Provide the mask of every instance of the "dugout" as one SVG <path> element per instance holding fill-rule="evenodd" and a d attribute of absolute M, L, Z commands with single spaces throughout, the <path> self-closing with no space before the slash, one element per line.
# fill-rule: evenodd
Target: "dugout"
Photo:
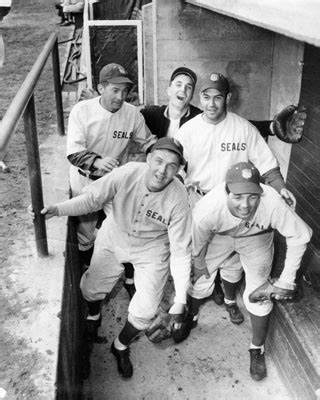
<path fill-rule="evenodd" d="M 95 22 L 94 10 L 87 9 L 84 25 L 84 47 L 82 65 L 86 70 L 88 87 L 95 87 L 99 67 L 107 62 L 118 62 L 125 65 L 135 77 L 136 89 L 141 104 L 166 104 L 165 91 L 171 71 L 178 66 L 185 65 L 197 71 L 200 83 L 209 71 L 223 72 L 231 80 L 233 96 L 232 110 L 249 119 L 258 120 L 269 119 L 288 104 L 302 104 L 307 107 L 308 113 L 303 140 L 298 144 L 292 145 L 281 142 L 275 137 L 269 138 L 269 143 L 280 162 L 282 173 L 286 177 L 289 189 L 294 193 L 298 201 L 297 212 L 312 227 L 314 234 L 302 267 L 310 285 L 300 278 L 304 296 L 299 303 L 276 305 L 269 333 L 268 350 L 272 352 L 280 373 L 295 399 L 316 399 L 320 385 L 320 346 L 318 341 L 320 326 L 319 312 L 320 308 L 320 288 L 318 283 L 320 274 L 320 246 L 319 179 L 320 175 L 319 152 L 320 143 L 318 131 L 320 124 L 319 106 L 320 74 L 320 35 L 317 31 L 316 10 L 320 11 L 316 2 L 311 1 L 308 7 L 297 3 L 294 10 L 288 10 L 288 6 L 274 1 L 257 4 L 253 1 L 224 2 L 217 0 L 154 0 L 142 7 L 141 21 L 133 22 L 114 20 L 100 9 Z M 109 26 L 120 26 L 129 48 L 137 49 L 137 57 L 126 65 L 121 58 L 101 61 L 100 54 L 116 54 L 115 38 L 110 42 L 101 38 L 99 47 L 96 38 L 102 25 L 107 37 L 112 31 Z M 282 268 L 284 250 L 280 238 L 277 249 L 279 257 L 274 272 Z M 304 15 L 304 21 L 302 26 L 297 23 L 297 15 Z M 192 104 L 199 105 L 199 100 L 196 94 Z M 109 17 L 106 23 L 104 15 Z"/>
<path fill-rule="evenodd" d="M 288 3 L 244 1 L 196 0 L 156 0 L 143 8 L 145 95 L 147 104 L 162 104 L 166 102 L 165 91 L 171 71 L 178 66 L 185 65 L 197 71 L 200 83 L 209 70 L 221 72 L 231 80 L 233 96 L 231 109 L 248 119 L 272 119 L 273 115 L 289 104 L 302 104 L 307 107 L 308 116 L 302 141 L 294 145 L 284 143 L 274 136 L 269 139 L 269 143 L 278 159 L 289 188 L 298 200 L 297 212 L 312 228 L 314 233 L 300 272 L 306 276 L 300 282 L 305 296 L 298 304 L 286 304 L 277 306 L 269 333 L 269 346 L 278 365 L 279 371 L 295 399 L 317 399 L 320 382 L 320 348 L 318 339 L 320 326 L 319 310 L 320 306 L 319 280 L 320 274 L 320 235 L 319 183 L 320 165 L 319 161 L 320 139 L 319 135 L 320 117 L 319 111 L 320 75 L 320 36 L 316 19 L 320 9 L 316 1 L 309 1 L 307 6 L 298 1 L 291 7 Z M 277 276 L 283 265 L 283 247 L 280 237 L 277 248 L 278 256 L 275 271 Z M 198 105 L 198 96 L 194 97 L 193 104 Z"/>

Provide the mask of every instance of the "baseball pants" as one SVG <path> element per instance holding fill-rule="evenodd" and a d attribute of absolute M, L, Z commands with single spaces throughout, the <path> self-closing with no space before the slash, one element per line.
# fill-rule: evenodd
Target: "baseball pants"
<path fill-rule="evenodd" d="M 164 288 L 168 278 L 169 272 L 169 244 L 132 237 L 128 233 L 120 231 L 113 223 L 110 219 L 104 221 L 97 235 L 93 255 L 89 269 L 84 274 L 81 280 L 80 287 L 84 298 L 88 301 L 92 301 L 103 300 L 108 293 L 110 293 L 120 278 L 124 270 L 122 263 L 129 262 L 134 265 L 135 275 L 135 282 L 136 292 L 129 305 L 129 310 L 128 320 L 134 327 L 140 330 L 147 329 L 154 318 L 163 295 Z"/>
<path fill-rule="evenodd" d="M 267 301 L 260 303 L 250 303 L 248 297 L 251 292 L 267 281 L 271 271 L 273 256 L 273 232 L 270 232 L 262 234 L 248 237 L 234 238 L 217 234 L 213 238 L 209 244 L 206 259 L 207 268 L 210 274 L 210 279 L 203 276 L 189 289 L 189 293 L 192 297 L 200 299 L 208 297 L 212 294 L 214 287 L 214 281 L 218 268 L 222 278 L 229 282 L 237 282 L 241 277 L 241 271 L 238 267 L 238 263 L 233 263 L 228 259 L 233 252 L 238 253 L 245 273 L 245 277 L 246 287 L 243 296 L 244 303 L 248 311 L 253 314 L 259 316 L 263 316 L 269 314 L 272 309 L 272 301 Z"/>

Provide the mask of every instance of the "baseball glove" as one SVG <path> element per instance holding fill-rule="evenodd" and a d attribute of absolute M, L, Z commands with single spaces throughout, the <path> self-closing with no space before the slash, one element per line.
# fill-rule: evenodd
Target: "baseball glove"
<path fill-rule="evenodd" d="M 273 285 L 276 281 L 276 279 L 270 279 L 252 292 L 249 296 L 249 300 L 251 303 L 262 302 L 268 300 L 285 300 L 296 301 L 299 297 L 299 291 L 296 289 L 293 290 L 289 289 L 284 289 Z"/>
<path fill-rule="evenodd" d="M 297 107 L 293 105 L 289 105 L 275 115 L 272 126 L 273 133 L 281 140 L 288 143 L 297 143 L 301 141 L 303 133 L 305 121 L 307 116 L 306 108 L 302 106 L 301 107 Z"/>
<path fill-rule="evenodd" d="M 150 326 L 145 333 L 149 340 L 154 343 L 159 343 L 162 341 L 171 337 L 173 327 L 175 323 L 181 323 L 183 319 L 184 314 L 170 314 L 161 309 L 159 313 L 153 322 Z"/>

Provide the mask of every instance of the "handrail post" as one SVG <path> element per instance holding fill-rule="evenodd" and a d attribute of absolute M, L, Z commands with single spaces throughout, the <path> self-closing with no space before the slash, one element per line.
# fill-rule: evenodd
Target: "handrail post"
<path fill-rule="evenodd" d="M 53 73 L 55 92 L 56 109 L 57 115 L 57 119 L 58 131 L 60 135 L 65 135 L 64 122 L 63 106 L 62 99 L 62 94 L 61 85 L 60 70 L 59 57 L 58 42 L 57 38 L 52 49 L 52 59 Z"/>
<path fill-rule="evenodd" d="M 24 132 L 26 140 L 26 146 L 28 162 L 29 175 L 32 206 L 36 216 L 34 223 L 37 253 L 39 257 L 45 257 L 49 255 L 48 252 L 47 238 L 45 221 L 45 217 L 40 212 L 43 207 L 43 197 L 39 153 L 37 133 L 36 122 L 34 96 L 33 93 L 28 102 L 23 115 L 24 121 Z"/>

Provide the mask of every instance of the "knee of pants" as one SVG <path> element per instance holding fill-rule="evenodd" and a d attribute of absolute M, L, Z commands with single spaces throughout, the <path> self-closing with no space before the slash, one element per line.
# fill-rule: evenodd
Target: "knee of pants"
<path fill-rule="evenodd" d="M 143 318 L 138 317 L 133 314 L 129 312 L 128 316 L 128 320 L 136 329 L 140 330 L 144 330 L 148 328 L 151 324 L 153 319 Z"/>
<path fill-rule="evenodd" d="M 242 277 L 243 273 L 243 272 L 242 268 L 238 270 L 233 270 L 233 271 L 226 269 L 222 269 L 224 268 L 220 269 L 220 275 L 222 279 L 227 281 L 228 282 L 232 283 L 236 283 L 240 281 Z"/>
<path fill-rule="evenodd" d="M 87 272 L 85 272 L 82 277 L 80 283 L 80 289 L 82 293 L 82 295 L 85 300 L 90 302 L 95 301 L 104 300 L 104 297 L 105 299 L 107 293 L 95 290 L 94 286 L 92 286 L 89 282 L 87 278 Z"/>
<path fill-rule="evenodd" d="M 191 285 L 190 286 L 188 292 L 189 295 L 194 298 L 199 299 L 203 299 L 211 295 L 213 291 L 214 287 L 214 281 L 218 270 L 214 270 L 216 271 L 213 271 L 209 278 L 202 276 L 197 280 L 195 284 Z"/>
<path fill-rule="evenodd" d="M 273 307 L 273 302 L 269 300 L 263 302 L 253 303 L 249 302 L 249 294 L 253 291 L 251 290 L 247 290 L 247 288 L 246 288 L 243 295 L 243 299 L 246 309 L 252 314 L 258 316 L 264 316 L 268 314 L 272 311 Z"/>
<path fill-rule="evenodd" d="M 161 299 L 150 299 L 144 303 L 140 297 L 138 296 L 136 292 L 131 301 L 128 308 L 129 314 L 137 322 L 132 324 L 138 329 L 146 329 L 154 318 L 157 312 L 159 304 Z M 145 325 L 144 327 L 141 327 L 141 323 Z"/>

